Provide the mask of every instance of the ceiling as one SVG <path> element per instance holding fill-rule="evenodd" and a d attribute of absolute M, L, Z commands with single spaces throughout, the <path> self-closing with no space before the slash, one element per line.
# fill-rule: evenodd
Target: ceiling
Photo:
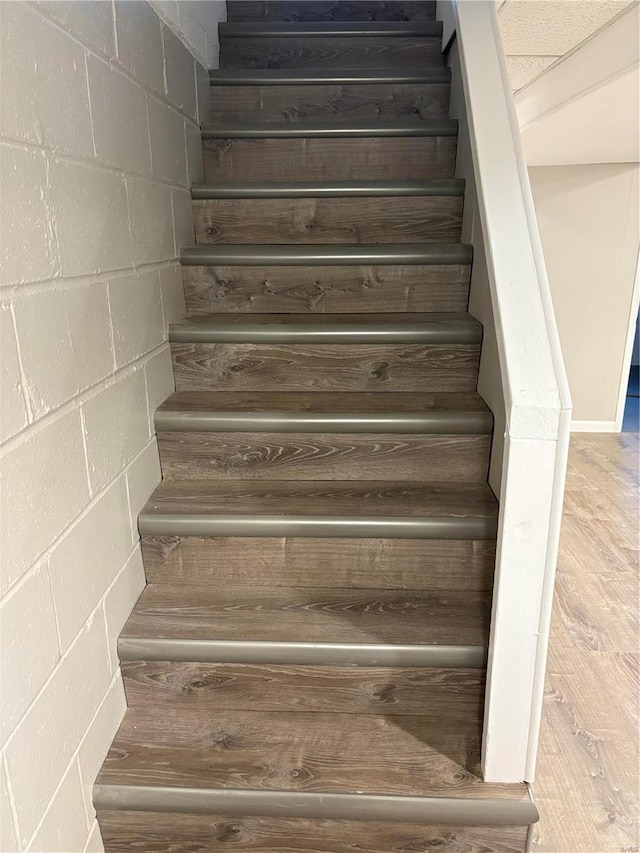
<path fill-rule="evenodd" d="M 579 49 L 571 50 L 547 70 L 515 94 L 514 98 L 527 165 L 571 165 L 601 163 L 638 163 L 640 155 L 640 5 L 632 3 L 590 38 L 580 44 Z"/>
<path fill-rule="evenodd" d="M 517 91 L 532 81 L 547 68 L 602 28 L 635 0 L 497 0 L 498 16 L 513 90 Z"/>

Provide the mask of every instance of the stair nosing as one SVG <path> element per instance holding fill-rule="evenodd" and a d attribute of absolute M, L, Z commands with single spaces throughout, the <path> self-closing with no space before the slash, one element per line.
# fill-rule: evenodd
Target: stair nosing
<path fill-rule="evenodd" d="M 220 22 L 219 27 L 219 36 L 221 40 L 232 38 L 299 38 L 303 37 L 324 38 L 347 37 L 382 37 L 441 38 L 443 31 L 442 21 L 370 22 Z"/>
<path fill-rule="evenodd" d="M 481 669 L 486 666 L 487 650 L 485 646 L 469 645 L 431 644 L 351 643 L 255 640 L 213 640 L 133 637 L 122 634 L 118 641 L 118 653 L 120 661 L 168 661 L 177 662 L 269 664 L 275 665 L 378 666 Z"/>
<path fill-rule="evenodd" d="M 449 84 L 451 79 L 450 70 L 445 66 L 427 66 L 423 68 L 407 68 L 403 70 L 393 70 L 377 71 L 373 69 L 348 69 L 332 71 L 323 69 L 217 69 L 209 71 L 209 82 L 211 86 L 223 86 L 342 85 L 429 84 Z"/>
<path fill-rule="evenodd" d="M 284 411 L 263 412 L 223 411 L 190 411 L 163 409 L 156 411 L 154 423 L 157 432 L 272 432 L 370 434 L 392 433 L 396 434 L 465 435 L 487 435 L 492 433 L 493 419 L 490 412 L 474 411 L 415 413 L 394 413 L 380 414 L 363 412 L 356 414 L 352 412 L 302 412 L 296 413 Z"/>
<path fill-rule="evenodd" d="M 182 248 L 180 259 L 182 265 L 201 266 L 297 266 L 318 265 L 322 266 L 359 265 L 470 265 L 473 257 L 473 246 L 460 243 L 395 244 L 382 243 L 353 245 L 341 244 L 213 244 Z"/>
<path fill-rule="evenodd" d="M 93 787 L 93 806 L 99 810 L 147 811 L 242 816 L 249 814 L 266 817 L 305 817 L 310 819 L 363 820 L 403 822 L 444 825 L 493 826 L 526 826 L 539 820 L 538 810 L 530 799 L 464 798 L 424 797 L 383 794 L 330 793 L 286 791 L 258 791 L 242 789 L 210 789 L 167 786 L 104 784 L 98 781 Z"/>
<path fill-rule="evenodd" d="M 227 199 L 317 198 L 426 196 L 431 197 L 460 196 L 464 195 L 465 185 L 464 179 L 449 179 L 373 181 L 369 180 L 351 181 L 260 181 L 204 183 L 191 185 L 192 200 Z"/>
<path fill-rule="evenodd" d="M 416 321 L 413 314 L 403 315 L 393 323 L 359 323 L 342 319 L 332 322 L 332 315 L 324 315 L 313 323 L 297 323 L 294 315 L 265 315 L 261 315 L 259 320 L 248 315 L 243 323 L 231 322 L 228 314 L 197 315 L 169 326 L 168 339 L 172 343 L 212 344 L 216 343 L 340 345 L 399 344 L 446 345 L 476 345 L 482 342 L 482 325 L 471 315 L 441 319 Z"/>
<path fill-rule="evenodd" d="M 204 513 L 159 513 L 142 510 L 138 518 L 138 527 L 140 535 L 161 536 L 188 536 L 201 538 L 220 537 L 282 537 L 323 538 L 392 538 L 493 541 L 497 534 L 497 516 L 383 516 L 342 516 L 245 513 L 238 514 Z"/>
<path fill-rule="evenodd" d="M 311 121 L 289 122 L 237 122 L 217 125 L 209 123 L 202 125 L 201 136 L 203 140 L 214 139 L 306 138 L 375 137 L 399 137 L 416 136 L 439 137 L 456 137 L 458 133 L 458 123 L 456 119 L 386 120 L 375 119 L 370 121 L 353 121 L 340 123 Z"/>

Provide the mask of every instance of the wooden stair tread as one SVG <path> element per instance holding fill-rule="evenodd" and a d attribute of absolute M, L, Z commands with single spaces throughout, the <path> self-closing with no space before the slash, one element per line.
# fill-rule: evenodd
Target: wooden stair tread
<path fill-rule="evenodd" d="M 444 392 L 426 393 L 388 392 L 384 394 L 373 392 L 316 392 L 312 394 L 297 392 L 280 392 L 276 391 L 254 392 L 215 391 L 211 392 L 189 391 L 175 392 L 159 406 L 157 412 L 244 412 L 331 413 L 336 412 L 385 414 L 394 412 L 413 413 L 458 412 L 491 414 L 478 392 Z"/>
<path fill-rule="evenodd" d="M 267 481 L 254 482 L 226 480 L 162 481 L 153 493 L 141 514 L 170 515 L 185 513 L 200 515 L 240 515 L 246 513 L 263 515 L 324 516 L 420 517 L 495 518 L 497 514 L 497 503 L 488 485 L 463 483 L 443 484 L 384 481 Z"/>
<path fill-rule="evenodd" d="M 141 637 L 192 640 L 237 640 L 244 641 L 424 644 L 465 645 L 485 645 L 488 637 L 490 605 L 490 592 L 442 591 L 431 592 L 361 589 L 228 586 L 218 589 L 151 584 L 146 587 L 122 633 L 122 638 Z"/>
<path fill-rule="evenodd" d="M 119 785 L 321 793 L 386 794 L 414 797 L 494 798 L 520 800 L 527 798 L 526 785 L 499 785 L 483 783 L 480 774 L 480 740 L 474 725 L 460 726 L 452 733 L 446 721 L 430 717 L 326 713 L 239 711 L 217 713 L 166 709 L 160 714 L 136 709 L 127 711 L 97 781 L 98 786 Z"/>

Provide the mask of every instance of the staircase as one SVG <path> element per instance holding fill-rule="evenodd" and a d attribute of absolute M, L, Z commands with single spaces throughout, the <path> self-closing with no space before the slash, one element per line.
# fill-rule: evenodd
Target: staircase
<path fill-rule="evenodd" d="M 156 412 L 163 480 L 138 518 L 148 583 L 118 641 L 129 707 L 95 786 L 94 799 L 107 853 L 212 853 L 235 850 L 327 853 L 443 850 L 452 853 L 517 853 L 538 815 L 524 785 L 485 784 L 480 767 L 482 716 L 498 507 L 486 480 L 493 418 L 476 390 L 482 327 L 466 310 L 472 249 L 460 243 L 464 184 L 454 178 L 457 126 L 448 117 L 449 83 L 434 2 L 243 0 L 228 3 L 229 23 L 221 25 L 221 71 L 211 72 L 213 121 L 202 129 L 206 183 L 192 188 L 197 245 L 182 254 L 187 316 L 169 330 L 177 390 Z"/>

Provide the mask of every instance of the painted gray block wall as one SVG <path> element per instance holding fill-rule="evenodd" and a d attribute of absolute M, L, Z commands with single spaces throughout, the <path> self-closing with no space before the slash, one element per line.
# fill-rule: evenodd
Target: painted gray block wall
<path fill-rule="evenodd" d="M 102 847 L 91 803 L 91 785 L 126 706 L 114 642 L 144 584 L 136 521 L 138 511 L 161 476 L 151 413 L 174 388 L 166 334 L 168 322 L 184 313 L 178 249 L 194 242 L 189 184 L 203 177 L 199 122 L 207 119 L 209 92 L 207 71 L 186 45 L 198 31 L 186 7 L 219 14 L 219 3 L 186 4 L 179 22 L 191 21 L 191 29 L 179 38 L 143 0 L 76 2 L 0 3 L 0 186 L 0 471 L 2 478 L 0 561 L 0 851 L 101 851 Z"/>

